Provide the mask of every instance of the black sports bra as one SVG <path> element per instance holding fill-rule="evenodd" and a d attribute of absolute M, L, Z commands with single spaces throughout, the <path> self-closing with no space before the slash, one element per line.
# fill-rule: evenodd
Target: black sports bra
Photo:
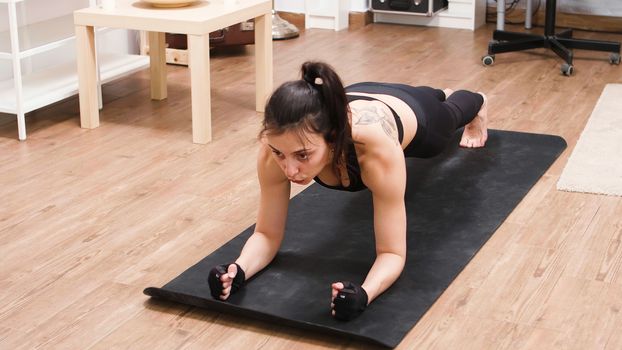
<path fill-rule="evenodd" d="M 317 176 L 314 179 L 317 183 L 324 187 L 331 189 L 345 191 L 354 192 L 363 190 L 368 187 L 363 183 L 361 175 L 360 165 L 359 165 L 354 143 L 350 143 L 347 148 L 346 159 L 346 168 L 349 181 L 349 185 L 346 187 L 341 184 L 334 186 L 323 183 Z M 387 106 L 391 111 L 394 117 L 398 131 L 398 138 L 400 143 L 402 142 L 404 134 L 403 126 L 400 118 L 397 114 L 388 104 Z M 379 101 L 385 103 L 369 96 L 353 95 L 347 95 L 348 103 L 357 100 Z"/>

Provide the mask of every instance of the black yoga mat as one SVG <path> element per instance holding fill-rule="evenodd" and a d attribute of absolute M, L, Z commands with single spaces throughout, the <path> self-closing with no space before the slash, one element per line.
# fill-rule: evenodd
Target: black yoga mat
<path fill-rule="evenodd" d="M 263 271 L 250 280 L 242 290 L 225 302 L 212 300 L 206 278 L 213 265 L 234 261 L 254 227 L 249 228 L 161 288 L 150 287 L 144 290 L 146 295 L 233 314 L 242 318 L 251 317 L 309 330 L 343 335 L 390 347 L 397 345 L 454 279 L 566 147 L 565 141 L 557 136 L 491 130 L 486 147 L 481 149 L 464 149 L 457 146 L 461 132 L 456 132 L 454 144 L 442 154 L 432 159 L 407 159 L 408 178 L 406 196 L 408 243 L 407 264 L 399 280 L 388 290 L 374 301 L 360 317 L 348 322 L 337 321 L 330 316 L 330 284 L 335 281 L 346 280 L 361 283 L 374 260 L 374 244 L 371 194 L 367 191 L 352 193 L 330 190 L 314 184 L 291 200 L 285 239 L 275 260 Z"/>

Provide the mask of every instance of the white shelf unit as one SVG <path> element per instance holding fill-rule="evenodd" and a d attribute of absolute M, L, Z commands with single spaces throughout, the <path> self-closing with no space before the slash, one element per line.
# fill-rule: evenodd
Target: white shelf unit
<path fill-rule="evenodd" d="M 349 0 L 305 0 L 305 28 L 314 28 L 333 29 L 336 31 L 342 30 L 348 28 L 349 24 Z"/>
<path fill-rule="evenodd" d="M 16 89 L 13 79 L 0 81 L 0 112 L 4 113 L 15 114 L 20 108 L 26 113 L 72 96 L 78 93 L 78 78 L 75 60 L 54 66 L 53 69 L 44 69 L 22 76 L 22 105 L 18 106 Z M 100 83 L 105 83 L 111 81 L 120 76 L 133 73 L 146 67 L 149 63 L 149 56 L 113 54 L 99 54 L 98 63 L 100 71 Z M 23 139 L 20 133 L 20 140 L 25 140 L 25 129 Z"/>
<path fill-rule="evenodd" d="M 75 60 L 75 53 L 72 53 L 73 60 L 26 74 L 22 73 L 21 61 L 25 58 L 51 51 L 75 41 L 73 14 L 69 14 L 32 24 L 18 26 L 16 4 L 28 0 L 0 0 L 8 6 L 9 31 L 0 33 L 0 59 L 11 60 L 13 74 L 11 79 L 0 81 L 0 113 L 16 114 L 18 125 L 18 140 L 26 140 L 25 114 L 31 111 L 74 95 L 78 93 L 77 66 Z M 149 58 L 145 56 L 125 54 L 100 54 L 97 59 L 100 72 L 99 86 L 103 83 L 149 66 Z M 98 28 L 97 34 L 110 30 L 107 28 Z M 88 0 L 88 6 L 96 6 L 95 0 Z M 101 89 L 100 94 L 100 109 L 101 107 Z"/>

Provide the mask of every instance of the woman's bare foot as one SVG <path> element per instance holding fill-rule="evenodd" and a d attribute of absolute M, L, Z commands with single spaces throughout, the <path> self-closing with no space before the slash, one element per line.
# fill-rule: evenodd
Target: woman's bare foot
<path fill-rule="evenodd" d="M 487 98 L 484 93 L 478 92 L 484 98 L 484 102 L 480 110 L 475 118 L 468 124 L 464 127 L 464 131 L 460 142 L 460 146 L 470 148 L 474 148 L 483 147 L 487 140 L 488 135 L 487 130 Z"/>

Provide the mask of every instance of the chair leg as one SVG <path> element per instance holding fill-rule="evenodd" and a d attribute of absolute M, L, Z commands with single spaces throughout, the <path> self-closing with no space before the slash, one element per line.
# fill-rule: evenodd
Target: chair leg
<path fill-rule="evenodd" d="M 505 41 L 509 41 L 526 39 L 530 39 L 543 38 L 543 36 L 541 35 L 536 35 L 528 33 L 512 32 L 496 30 L 493 33 L 493 40 Z"/>
<path fill-rule="evenodd" d="M 550 46 L 551 49 L 561 58 L 565 60 L 568 65 L 572 65 L 573 59 L 573 54 L 571 50 L 567 48 L 555 38 L 549 38 L 548 42 Z"/>
<path fill-rule="evenodd" d="M 565 38 L 557 38 L 558 41 L 563 45 L 569 48 L 574 49 L 590 50 L 599 51 L 603 51 L 616 53 L 620 53 L 620 43 L 618 42 L 603 41 L 591 40 L 575 39 Z"/>
<path fill-rule="evenodd" d="M 555 34 L 555 37 L 560 38 L 572 38 L 573 34 L 573 30 L 571 29 L 567 29 Z"/>
<path fill-rule="evenodd" d="M 488 54 L 490 55 L 498 53 L 503 53 L 508 52 L 519 51 L 537 48 L 541 48 L 545 47 L 546 41 L 544 37 L 538 37 L 534 38 L 524 39 L 505 42 L 493 42 L 489 43 Z"/>

